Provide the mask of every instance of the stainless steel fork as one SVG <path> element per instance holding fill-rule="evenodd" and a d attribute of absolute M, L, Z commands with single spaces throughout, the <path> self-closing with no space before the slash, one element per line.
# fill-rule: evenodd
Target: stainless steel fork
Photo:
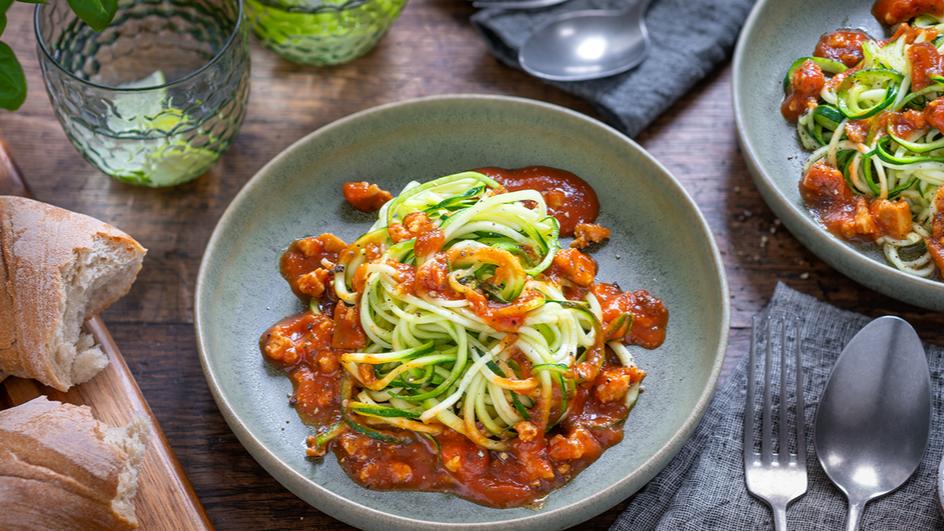
<path fill-rule="evenodd" d="M 799 326 L 795 320 L 768 317 L 763 319 L 754 318 L 749 359 L 747 398 L 744 414 L 743 448 L 746 486 L 749 492 L 766 502 L 773 510 L 775 531 L 785 531 L 787 527 L 786 512 L 788 505 L 807 491 L 806 450 L 802 363 L 800 357 Z M 795 418 L 796 452 L 791 454 L 789 445 L 791 432 L 788 427 L 787 418 L 788 407 L 787 360 L 790 351 L 788 341 L 791 329 L 796 359 L 796 387 Z M 758 453 L 754 449 L 754 413 L 755 361 L 760 349 L 764 357 L 762 420 L 760 446 L 762 450 Z M 780 369 L 780 392 L 778 425 L 779 443 L 778 451 L 774 453 L 772 390 L 772 368 L 775 351 L 779 359 Z M 774 349 L 774 335 L 779 335 L 780 340 Z M 761 336 L 765 339 L 761 348 Z"/>

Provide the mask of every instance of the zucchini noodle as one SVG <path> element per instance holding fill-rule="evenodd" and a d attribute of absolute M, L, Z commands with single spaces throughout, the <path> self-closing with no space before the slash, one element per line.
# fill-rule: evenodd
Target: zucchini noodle
<path fill-rule="evenodd" d="M 913 227 L 904 238 L 879 237 L 876 241 L 891 266 L 915 276 L 929 278 L 940 272 L 927 248 L 926 239 L 931 235 L 935 198 L 944 181 L 944 135 L 935 127 L 922 121 L 909 128 L 899 129 L 895 121 L 900 115 L 890 114 L 912 111 L 923 115 L 929 103 L 944 95 L 944 76 L 929 74 L 928 86 L 914 90 L 913 67 L 909 52 L 912 47 L 929 42 L 940 52 L 944 51 L 944 20 L 923 14 L 913 21 L 913 27 L 896 33 L 896 39 L 886 42 L 867 38 L 862 44 L 862 61 L 854 68 L 846 69 L 845 65 L 823 58 L 800 58 L 790 66 L 784 86 L 789 89 L 792 75 L 804 61 L 813 61 L 828 79 L 820 92 L 818 101 L 798 117 L 796 125 L 798 138 L 803 147 L 812 152 L 803 166 L 804 175 L 815 164 L 821 161 L 841 171 L 850 190 L 869 199 L 904 200 L 911 210 Z"/>
<path fill-rule="evenodd" d="M 591 292 L 578 302 L 565 298 L 560 282 L 543 274 L 560 248 L 558 221 L 550 215 L 541 193 L 531 190 L 507 192 L 495 181 L 479 172 L 463 172 L 421 184 L 413 182 L 380 209 L 374 226 L 339 256 L 332 287 L 340 300 L 358 307 L 358 317 L 369 344 L 364 350 L 341 354 L 341 367 L 364 389 L 342 406 L 366 419 L 367 424 L 390 426 L 437 435 L 444 425 L 461 433 L 480 446 L 492 450 L 505 450 L 516 435 L 515 425 L 528 419 L 547 430 L 567 416 L 568 404 L 579 382 L 571 369 L 589 349 L 604 349 L 602 305 Z M 422 212 L 443 239 L 437 253 L 420 254 L 422 235 L 396 241 L 395 235 L 414 221 L 413 214 Z M 464 299 L 424 289 L 406 290 L 400 264 L 414 266 L 417 286 L 429 275 L 444 273 L 450 290 Z M 635 367 L 635 361 L 625 345 L 615 340 L 608 345 L 623 365 Z M 640 390 L 636 383 L 626 397 L 634 402 Z M 502 325 L 505 319 L 519 319 L 512 327 Z M 448 268 L 436 261 L 446 258 Z"/>

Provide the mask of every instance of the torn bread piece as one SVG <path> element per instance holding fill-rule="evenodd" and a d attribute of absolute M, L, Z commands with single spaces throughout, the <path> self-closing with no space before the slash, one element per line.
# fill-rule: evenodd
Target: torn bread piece
<path fill-rule="evenodd" d="M 98 421 L 93 416 L 89 407 L 60 403 L 39 397 L 31 401 L 0 412 L 0 529 L 18 530 L 73 529 L 130 529 L 138 526 L 134 508 L 134 499 L 138 486 L 139 470 L 147 447 L 148 421 L 141 418 L 123 427 L 112 427 Z"/>
<path fill-rule="evenodd" d="M 90 379 L 107 365 L 107 357 L 82 328 L 83 322 L 99 313 L 128 292 L 138 273 L 146 250 L 126 233 L 93 218 L 25 198 L 0 195 L 0 380 L 4 374 L 34 379 L 62 391 Z"/>

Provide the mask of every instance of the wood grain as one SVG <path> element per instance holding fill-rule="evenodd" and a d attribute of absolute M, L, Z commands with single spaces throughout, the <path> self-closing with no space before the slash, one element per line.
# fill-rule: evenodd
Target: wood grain
<path fill-rule="evenodd" d="M 202 253 L 216 220 L 241 186 L 264 164 L 295 140 L 333 120 L 371 106 L 418 96 L 448 93 L 489 93 L 528 97 L 560 104 L 596 117 L 590 105 L 496 62 L 467 20 L 474 10 L 463 0 L 413 0 L 380 45 L 365 57 L 339 67 L 316 69 L 289 64 L 254 43 L 252 93 L 246 121 L 233 146 L 213 170 L 193 183 L 166 191 L 141 190 L 113 182 L 86 164 L 70 145 L 49 108 L 35 54 L 28 7 L 14 6 L 4 38 L 23 59 L 31 91 L 24 107 L 17 114 L 0 114 L 0 132 L 7 136 L 40 199 L 110 221 L 138 238 L 151 251 L 132 293 L 105 313 L 109 326 L 214 524 L 223 529 L 344 529 L 343 525 L 313 509 L 277 484 L 252 460 L 225 425 L 206 387 L 197 358 L 192 325 L 193 284 Z M 725 262 L 731 290 L 732 314 L 731 340 L 723 374 L 727 374 L 745 351 L 750 317 L 766 304 L 778 280 L 844 309 L 873 315 L 897 314 L 913 323 L 926 341 L 944 343 L 944 317 L 892 300 L 853 283 L 808 252 L 780 225 L 751 182 L 736 141 L 731 104 L 730 69 L 725 66 L 702 83 L 637 139 L 671 170 L 700 205 L 717 239 Z M 581 525 L 580 529 L 607 529 L 626 502 Z"/>
<path fill-rule="evenodd" d="M 2 407 L 12 407 L 44 395 L 53 400 L 91 407 L 96 418 L 113 426 L 125 425 L 139 418 L 148 420 L 148 447 L 141 466 L 138 491 L 135 501 L 135 512 L 144 529 L 171 529 L 210 530 L 212 526 L 147 403 L 102 319 L 97 316 L 86 322 L 86 327 L 108 358 L 108 365 L 90 381 L 63 392 L 42 385 L 32 380 L 17 378 L 8 378 L 0 382 L 0 393 L 3 397 Z M 14 162 L 5 142 L 0 139 L 0 195 L 30 195 L 30 190 Z"/>

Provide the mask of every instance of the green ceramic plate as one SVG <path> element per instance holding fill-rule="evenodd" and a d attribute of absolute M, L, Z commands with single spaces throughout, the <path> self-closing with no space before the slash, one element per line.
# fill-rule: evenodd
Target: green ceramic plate
<path fill-rule="evenodd" d="M 819 37 L 824 33 L 842 27 L 860 27 L 877 37 L 887 34 L 870 13 L 872 1 L 858 0 L 760 0 L 745 25 L 734 57 L 734 104 L 740 142 L 755 182 L 766 201 L 787 227 L 808 249 L 840 271 L 860 283 L 894 298 L 933 310 L 944 311 L 944 282 L 914 277 L 889 266 L 878 246 L 851 244 L 833 236 L 814 219 L 800 197 L 799 186 L 803 164 L 810 154 L 801 148 L 794 127 L 780 116 L 779 106 L 783 96 L 782 81 L 787 68 L 798 57 L 811 54 Z"/>
<path fill-rule="evenodd" d="M 631 141 L 605 125 L 574 112 L 534 101 L 490 96 L 451 96 L 414 100 L 371 109 L 333 123 L 300 140 L 263 168 L 242 190 L 224 214 L 209 243 L 198 278 L 196 298 L 196 332 L 206 379 L 226 420 L 245 447 L 284 486 L 319 509 L 356 526 L 375 529 L 496 529 L 556 529 L 575 524 L 603 511 L 635 492 L 668 463 L 696 426 L 712 394 L 724 352 L 728 328 L 728 294 L 719 255 L 708 227 L 691 199 L 665 169 Z M 647 389 L 627 422 L 627 438 L 563 488 L 551 494 L 542 509 L 488 509 L 445 494 L 371 491 L 357 486 L 342 472 L 332 455 L 319 465 L 304 459 L 304 441 L 309 432 L 286 402 L 291 382 L 268 368 L 257 348 L 259 335 L 272 323 L 302 308 L 278 273 L 277 260 L 283 248 L 294 238 L 331 231 L 350 241 L 370 225 L 370 216 L 353 212 L 342 199 L 341 184 L 349 180 L 370 180 L 396 192 L 412 178 L 421 181 L 480 166 L 520 167 L 536 163 L 573 171 L 594 185 L 602 203 L 601 222 L 614 230 L 611 242 L 596 253 L 603 279 L 617 281 L 625 288 L 646 288 L 664 300 L 671 314 L 667 342 L 657 350 L 639 352 L 638 361 L 648 372 Z"/>

